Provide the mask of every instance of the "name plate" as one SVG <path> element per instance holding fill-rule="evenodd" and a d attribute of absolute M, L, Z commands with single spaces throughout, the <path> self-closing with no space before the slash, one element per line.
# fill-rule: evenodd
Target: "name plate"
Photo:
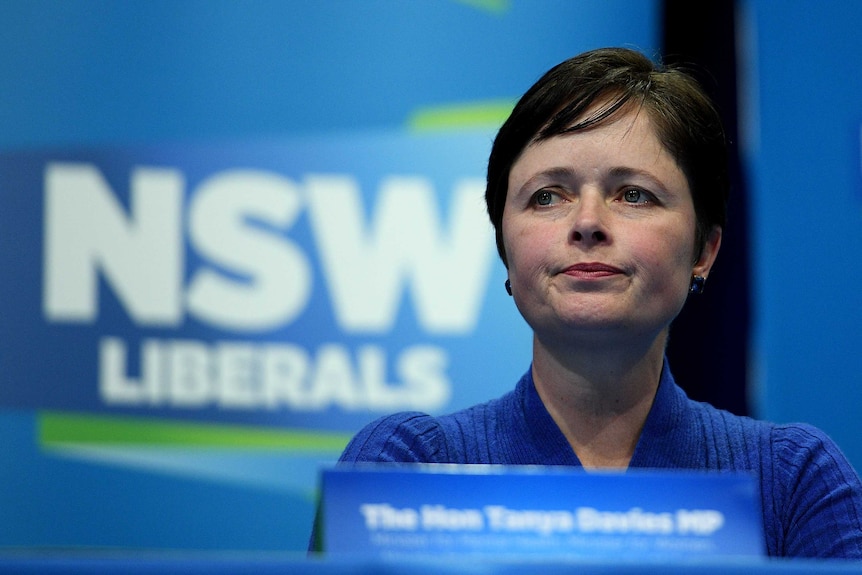
<path fill-rule="evenodd" d="M 734 556 L 749 557 L 765 555 L 758 485 L 753 474 L 658 471 L 590 472 L 568 468 L 434 465 L 398 466 L 362 465 L 323 470 L 322 477 L 322 551 L 332 554 L 357 554 L 396 558 L 466 554 L 498 557 L 567 557 L 631 559 Z"/>

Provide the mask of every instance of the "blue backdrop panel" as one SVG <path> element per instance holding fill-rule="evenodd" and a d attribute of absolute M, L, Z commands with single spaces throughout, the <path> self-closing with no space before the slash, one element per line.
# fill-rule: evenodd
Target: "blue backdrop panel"
<path fill-rule="evenodd" d="M 1 5 L 0 76 L 10 79 L 0 96 L 0 145 L 16 147 L 33 144 L 189 139 L 324 131 L 401 125 L 419 107 L 517 97 L 548 67 L 582 50 L 605 45 L 629 45 L 656 52 L 659 14 L 656 0 L 587 0 L 573 3 L 550 0 L 420 0 L 413 2 L 389 0 L 307 2 L 195 0 L 118 3 L 107 0 L 12 0 Z"/>
<path fill-rule="evenodd" d="M 805 420 L 820 426 L 834 437 L 858 469 L 862 467 L 862 355 L 857 344 L 862 326 L 862 266 L 862 164 L 860 160 L 860 134 L 862 130 L 862 78 L 857 67 L 862 53 L 857 38 L 862 19 L 862 5 L 855 2 L 826 2 L 750 0 L 743 5 L 743 63 L 749 74 L 740 125 L 746 130 L 752 198 L 753 308 L 756 398 L 760 416 L 779 421 Z"/>
<path fill-rule="evenodd" d="M 208 2 L 11 1 L 0 6 L 0 75 L 10 80 L 0 95 L 0 265 L 7 271 L 0 285 L 0 454 L 0 547 L 55 547 L 266 550 L 303 550 L 309 535 L 319 466 L 333 461 L 353 431 L 376 416 L 399 408 L 445 412 L 502 394 L 528 368 L 529 334 L 502 288 L 504 274 L 482 213 L 481 180 L 498 115 L 549 66 L 586 48 L 625 44 L 656 53 L 656 3 L 625 0 L 570 3 L 488 0 L 417 2 Z"/>

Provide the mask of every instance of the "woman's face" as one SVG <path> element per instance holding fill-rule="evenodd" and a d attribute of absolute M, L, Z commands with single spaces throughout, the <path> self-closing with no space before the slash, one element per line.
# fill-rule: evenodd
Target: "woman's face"
<path fill-rule="evenodd" d="M 560 337 L 587 335 L 594 339 L 604 335 L 659 335 L 685 304 L 692 274 L 706 276 L 718 251 L 722 230 L 714 229 L 702 254 L 695 254 L 695 210 L 685 175 L 655 135 L 648 113 L 633 107 L 595 128 L 557 136 L 528 146 L 512 166 L 502 224 L 511 284 L 517 307 L 538 336 Z"/>

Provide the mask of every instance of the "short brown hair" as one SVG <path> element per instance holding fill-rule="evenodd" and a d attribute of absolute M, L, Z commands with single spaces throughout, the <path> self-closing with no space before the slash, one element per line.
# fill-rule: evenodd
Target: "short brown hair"
<path fill-rule="evenodd" d="M 674 158 L 687 178 L 696 213 L 696 250 L 700 253 L 713 226 L 724 227 L 729 186 L 725 135 L 719 114 L 697 81 L 681 69 L 657 65 L 639 51 L 621 48 L 603 48 L 587 52 L 560 63 L 542 76 L 521 98 L 497 134 L 489 157 L 485 198 L 489 216 L 495 229 L 498 252 L 504 264 L 508 265 L 503 241 L 502 220 L 511 168 L 524 149 L 532 142 L 545 140 L 554 136 L 595 126 L 610 118 L 630 101 L 646 110 L 655 126 L 659 140 Z M 585 110 L 604 99 L 608 101 L 589 117 L 584 117 Z"/>

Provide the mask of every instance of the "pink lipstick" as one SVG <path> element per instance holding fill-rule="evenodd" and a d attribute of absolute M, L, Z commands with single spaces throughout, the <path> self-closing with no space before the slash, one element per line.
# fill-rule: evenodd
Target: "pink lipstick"
<path fill-rule="evenodd" d="M 563 273 L 570 276 L 584 279 L 605 277 L 624 273 L 623 270 L 611 265 L 598 262 L 586 262 L 573 265 L 565 269 Z"/>

